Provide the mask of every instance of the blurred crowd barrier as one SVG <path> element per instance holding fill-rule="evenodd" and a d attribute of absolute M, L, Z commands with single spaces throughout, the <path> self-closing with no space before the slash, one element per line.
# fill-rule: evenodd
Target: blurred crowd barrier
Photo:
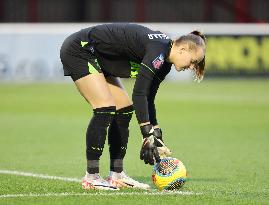
<path fill-rule="evenodd" d="M 169 23 L 145 23 L 144 25 L 155 30 L 159 30 L 167 34 L 173 39 L 190 32 L 193 30 L 199 30 L 205 33 L 207 37 L 206 72 L 206 77 L 239 76 L 260 76 L 269 77 L 269 24 L 191 24 Z M 43 24 L 0 24 L 0 81 L 34 82 L 39 81 L 67 81 L 70 79 L 63 76 L 62 66 L 59 57 L 59 50 L 64 39 L 70 34 L 79 30 L 97 24 L 84 24 L 86 23 L 67 24 Z M 172 80 L 185 79 L 191 79 L 191 73 L 187 72 L 177 75 L 174 68 L 167 78 Z"/>

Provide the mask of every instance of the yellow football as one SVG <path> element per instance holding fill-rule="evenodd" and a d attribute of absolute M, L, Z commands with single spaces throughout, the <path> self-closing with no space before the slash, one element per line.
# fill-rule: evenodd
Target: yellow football
<path fill-rule="evenodd" d="M 185 167 L 183 163 L 179 160 L 175 158 L 169 157 L 165 158 L 162 158 L 160 162 L 155 164 L 153 169 L 152 180 L 156 187 L 160 190 L 172 190 L 179 189 L 183 186 L 186 181 L 187 176 L 187 172 Z"/>

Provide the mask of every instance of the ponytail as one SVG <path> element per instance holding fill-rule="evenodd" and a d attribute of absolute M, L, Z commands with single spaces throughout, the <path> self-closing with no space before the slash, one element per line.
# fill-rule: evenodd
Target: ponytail
<path fill-rule="evenodd" d="M 205 69 L 204 71 L 205 65 L 205 57 L 201 60 L 203 61 L 200 61 L 195 69 L 195 81 L 200 82 L 203 80 Z"/>
<path fill-rule="evenodd" d="M 205 67 L 205 55 L 203 59 L 202 60 L 202 61 L 199 62 L 195 70 L 195 81 L 200 82 L 202 81 L 204 75 L 205 69 L 204 71 Z M 206 39 L 205 35 L 200 32 L 200 31 L 195 30 L 190 33 L 191 34 L 198 36 L 202 38 L 205 44 L 206 44 Z"/>

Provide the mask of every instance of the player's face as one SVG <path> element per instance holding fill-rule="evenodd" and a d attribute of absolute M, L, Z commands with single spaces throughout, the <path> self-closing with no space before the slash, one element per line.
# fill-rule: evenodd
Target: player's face
<path fill-rule="evenodd" d="M 185 46 L 181 46 L 183 47 L 179 47 L 178 54 L 176 57 L 174 64 L 176 68 L 177 71 L 181 71 L 186 69 L 190 69 L 194 70 L 199 62 L 204 58 L 204 50 L 200 47 L 199 47 L 195 50 L 191 50 L 187 47 Z"/>

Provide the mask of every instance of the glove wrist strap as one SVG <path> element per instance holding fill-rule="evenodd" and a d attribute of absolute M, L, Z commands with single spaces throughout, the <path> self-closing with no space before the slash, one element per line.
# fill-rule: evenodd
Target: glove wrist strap
<path fill-rule="evenodd" d="M 143 135 L 143 139 L 144 138 L 148 137 L 153 134 L 154 130 L 153 126 L 150 124 L 146 125 L 140 127 L 142 135 Z"/>
<path fill-rule="evenodd" d="M 154 136 L 159 139 L 162 139 L 162 130 L 159 128 L 155 128 L 154 131 Z"/>

